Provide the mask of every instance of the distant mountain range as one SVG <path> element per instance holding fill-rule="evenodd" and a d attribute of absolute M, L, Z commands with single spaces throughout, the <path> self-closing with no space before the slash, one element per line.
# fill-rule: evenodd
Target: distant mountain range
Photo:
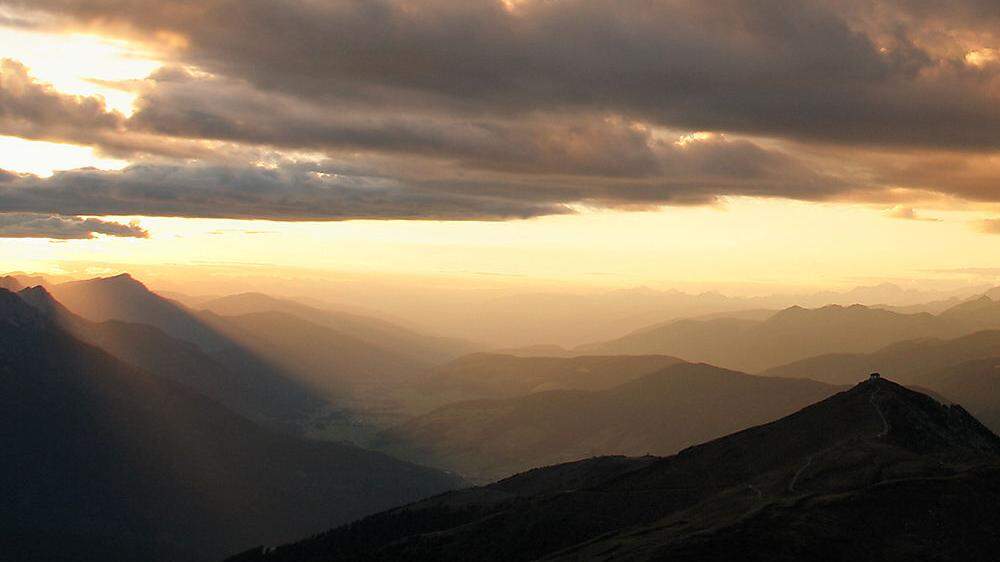
<path fill-rule="evenodd" d="M 452 476 L 348 445 L 301 440 L 262 428 L 165 376 L 152 375 L 74 337 L 51 316 L 56 304 L 38 288 L 25 290 L 24 298 L 0 288 L 0 450 L 4 451 L 0 471 L 0 551 L 6 560 L 138 561 L 217 560 L 227 553 L 264 542 L 282 541 L 457 486 L 460 482 Z"/>
<path fill-rule="evenodd" d="M 680 319 L 727 313 L 731 315 L 746 311 L 779 310 L 794 306 L 816 308 L 831 304 L 846 306 L 860 303 L 873 307 L 914 307 L 907 312 L 940 312 L 943 300 L 952 306 L 971 296 L 986 292 L 990 286 L 978 286 L 946 291 L 927 291 L 904 288 L 891 282 L 838 292 L 828 291 L 814 293 L 782 294 L 748 297 L 730 296 L 714 291 L 695 293 L 641 287 L 575 294 L 552 292 L 522 293 L 472 301 L 456 306 L 454 293 L 416 298 L 394 303 L 393 312 L 442 333 L 455 334 L 477 341 L 488 342 L 499 348 L 522 348 L 542 343 L 571 348 L 591 342 L 611 340 L 645 327 Z"/>
<path fill-rule="evenodd" d="M 736 318 L 718 318 L 706 320 L 681 320 L 640 330 L 616 340 L 579 347 L 574 352 L 586 354 L 664 354 L 677 356 L 690 361 L 702 361 L 733 369 L 756 372 L 813 356 L 828 353 L 868 353 L 895 342 L 919 338 L 952 338 L 986 329 L 1000 328 L 1000 303 L 983 296 L 951 308 L 937 315 L 927 313 L 905 314 L 858 305 L 849 306 L 831 305 L 816 309 L 794 307 L 783 310 L 763 320 Z"/>
<path fill-rule="evenodd" d="M 671 454 L 685 447 L 782 416 L 834 393 L 838 388 L 813 381 L 752 376 L 701 364 L 677 363 L 671 358 L 640 358 L 648 370 L 656 363 L 675 363 L 609 388 L 614 377 L 587 379 L 588 373 L 581 374 L 581 387 L 595 390 L 549 390 L 511 398 L 474 400 L 449 404 L 383 432 L 372 446 L 403 458 L 454 471 L 475 482 L 490 481 L 532 468 L 599 455 Z M 586 358 L 547 360 L 487 357 L 503 369 L 508 361 L 545 364 L 549 371 L 555 370 L 552 364 L 587 365 Z M 623 358 L 595 358 L 606 364 L 628 364 Z M 504 384 L 509 394 L 512 385 Z"/>
<path fill-rule="evenodd" d="M 731 296 L 713 291 L 696 293 L 640 287 L 579 293 L 541 292 L 508 294 L 457 292 L 446 287 L 410 287 L 384 295 L 378 288 L 338 287 L 335 294 L 340 302 L 331 304 L 312 298 L 280 298 L 254 293 L 217 297 L 193 297 L 177 293 L 157 292 L 199 310 L 211 305 L 221 315 L 235 315 L 252 312 L 276 311 L 294 314 L 318 324 L 325 324 L 308 314 L 333 312 L 337 323 L 350 321 L 351 316 L 359 317 L 368 325 L 373 319 L 427 338 L 422 332 L 458 336 L 458 342 L 446 339 L 438 344 L 448 351 L 449 343 L 459 343 L 457 354 L 486 349 L 518 349 L 543 344 L 572 348 L 584 344 L 611 340 L 635 331 L 680 319 L 719 316 L 762 319 L 766 315 L 793 306 L 816 308 L 831 304 L 847 306 L 857 304 L 904 313 L 929 312 L 935 314 L 992 289 L 989 285 L 971 286 L 948 290 L 925 290 L 905 288 L 890 282 L 838 292 L 790 293 L 747 297 Z M 16 274 L 24 286 L 43 284 L 41 278 Z M 477 342 L 472 350 L 464 340 Z"/>
<path fill-rule="evenodd" d="M 255 549 L 232 558 L 231 562 L 312 562 L 362 560 L 480 560 L 485 561 L 622 559 L 627 560 L 889 560 L 939 559 L 993 561 L 1000 546 L 1000 510 L 1000 439 L 960 407 L 942 405 L 931 398 L 883 379 L 865 382 L 779 420 L 683 450 L 672 457 L 604 457 L 536 469 L 487 486 L 452 492 L 373 516 L 297 543 L 273 549 Z"/>
<path fill-rule="evenodd" d="M 281 299 L 258 293 L 244 293 L 211 300 L 201 304 L 199 308 L 224 316 L 239 316 L 256 313 L 272 312 L 288 314 L 351 336 L 377 346 L 387 352 L 424 364 L 437 364 L 476 351 L 481 346 L 460 339 L 429 336 L 380 319 L 347 312 L 322 309 L 285 299 Z"/>
<path fill-rule="evenodd" d="M 8 291 L 17 292 L 24 288 L 20 281 L 15 277 L 7 275 L 7 276 L 0 277 L 0 288 L 8 290 Z"/>

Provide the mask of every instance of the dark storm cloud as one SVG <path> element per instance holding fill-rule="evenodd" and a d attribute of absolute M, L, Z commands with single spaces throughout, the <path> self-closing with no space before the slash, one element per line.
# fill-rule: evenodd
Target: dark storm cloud
<path fill-rule="evenodd" d="M 400 219 L 500 220 L 571 212 L 565 205 L 576 203 L 618 207 L 666 204 L 698 204 L 713 201 L 720 192 L 741 195 L 774 195 L 809 199 L 826 198 L 847 187 L 838 179 L 819 176 L 780 153 L 772 153 L 747 142 L 710 138 L 671 147 L 661 161 L 672 173 L 641 178 L 617 178 L 526 174 L 464 169 L 450 164 L 385 157 L 357 157 L 313 163 L 282 162 L 271 167 L 187 164 L 170 165 L 160 164 L 135 165 L 118 172 L 87 169 L 59 172 L 47 179 L 25 174 L 0 184 L 0 210 L 79 215 L 132 215 L 295 220 Z"/>
<path fill-rule="evenodd" d="M 962 25 L 975 29 L 992 15 L 991 3 L 970 1 L 950 3 L 896 1 L 899 16 L 889 19 L 878 3 L 854 1 L 745 0 L 697 1 L 599 0 L 527 1 L 508 12 L 500 1 L 432 0 L 413 2 L 385 0 L 317 2 L 313 0 L 92 1 L 49 0 L 3 2 L 66 16 L 77 25 L 97 25 L 142 38 L 165 32 L 184 38 L 188 46 L 174 53 L 177 59 L 223 76 L 245 79 L 258 88 L 340 104 L 365 103 L 378 108 L 415 108 L 447 114 L 518 114 L 569 109 L 611 111 L 673 127 L 876 144 L 995 148 L 1000 138 L 1000 111 L 990 88 L 998 76 L 995 69 L 970 68 L 955 52 L 918 41 L 929 16 L 949 8 Z"/>
<path fill-rule="evenodd" d="M 219 211 L 214 195 L 234 196 L 263 185 L 274 196 L 299 196 L 297 206 L 278 211 L 265 199 L 258 199 L 260 217 L 290 220 L 373 217 L 416 218 L 505 218 L 562 212 L 564 204 L 585 203 L 612 206 L 706 203 L 721 195 L 758 195 L 820 200 L 855 187 L 849 179 L 819 171 L 789 154 L 745 140 L 730 140 L 721 135 L 665 136 L 642 124 L 617 117 L 585 114 L 535 115 L 512 120 L 489 117 L 476 120 L 439 115 L 426 116 L 364 112 L 330 112 L 324 104 L 259 91 L 237 81 L 198 77 L 176 68 L 166 68 L 137 86 L 142 92 L 137 111 L 130 119 L 105 111 L 99 99 L 62 95 L 32 80 L 23 67 L 8 61 L 5 67 L 15 79 L 0 84 L 2 99 L 33 100 L 21 92 L 42 92 L 36 105 L 47 111 L 25 110 L 29 103 L 9 104 L 10 121 L 32 123 L 33 138 L 52 140 L 76 139 L 113 155 L 146 154 L 174 156 L 181 151 L 226 165 L 192 167 L 193 178 L 184 176 L 184 165 L 135 167 L 123 174 L 86 171 L 62 174 L 55 180 L 20 181 L 19 186 L 49 186 L 48 194 L 89 194 L 87 207 L 55 205 L 32 208 L 41 212 L 202 216 L 254 216 L 252 205 Z M 388 178 L 396 183 L 378 190 L 352 191 L 352 186 L 339 183 L 322 190 L 308 190 L 318 183 L 300 167 L 282 167 L 280 174 L 260 174 L 261 168 L 245 164 L 261 153 L 202 144 L 206 141 L 226 141 L 229 147 L 251 145 L 357 155 L 343 160 L 364 170 L 337 175 L 341 178 Z M 101 188 L 124 181 L 129 188 L 157 186 L 157 197 L 139 196 L 131 207 L 122 208 L 120 201 L 100 202 L 112 193 Z M 200 183 L 206 173 L 215 180 L 212 195 L 187 188 L 190 181 Z M 0 209 L 26 209 L 10 198 L 0 199 Z"/>
<path fill-rule="evenodd" d="M 470 167 L 542 173 L 570 173 L 588 175 L 629 176 L 654 174 L 659 171 L 649 132 L 623 120 L 591 115 L 525 116 L 516 120 L 487 117 L 474 119 L 443 114 L 416 114 L 381 110 L 367 106 L 344 106 L 333 112 L 329 105 L 256 90 L 243 82 L 213 78 L 195 78 L 175 69 L 168 69 L 149 79 L 128 126 L 134 131 L 174 137 L 220 140 L 295 149 L 333 151 L 356 150 L 412 155 L 461 161 Z"/>
<path fill-rule="evenodd" d="M 724 180 L 723 185 L 785 175 L 787 187 L 773 194 L 806 196 L 822 182 L 818 197 L 835 186 L 779 151 L 763 149 L 748 141 L 723 142 L 719 138 L 683 146 L 673 141 L 678 137 L 656 138 L 649 127 L 614 116 L 585 114 L 555 114 L 524 116 L 515 120 L 490 117 L 471 119 L 446 115 L 415 115 L 374 111 L 369 108 L 335 112 L 323 104 L 262 92 L 236 81 L 194 77 L 173 67 L 162 70 L 138 87 L 142 92 L 135 115 L 127 119 L 119 114 L 105 111 L 101 99 L 61 94 L 32 79 L 24 67 L 13 61 L 3 61 L 0 90 L 0 121 L 11 132 L 31 130 L 29 138 L 89 144 L 115 156 L 146 153 L 162 156 L 231 157 L 230 152 L 197 144 L 206 140 L 310 151 L 362 151 L 456 163 L 460 169 L 522 174 L 568 175 L 591 180 L 595 178 L 629 178 L 674 183 L 704 179 Z"/>
<path fill-rule="evenodd" d="M 80 239 L 91 239 L 97 234 L 116 237 L 144 238 L 148 236 L 147 232 L 137 225 L 116 223 L 98 219 L 27 213 L 1 213 L 0 218 L 0 238 L 44 238 L 61 240 Z"/>
<path fill-rule="evenodd" d="M 210 166 L 140 165 L 117 171 L 84 169 L 58 173 L 49 178 L 26 175 L 0 186 L 0 209 L 7 211 L 72 215 L 132 215 L 287 220 L 332 220 L 380 218 L 502 220 L 568 212 L 559 205 L 495 198 L 478 194 L 441 194 L 408 188 L 392 178 L 375 176 L 341 175 L 338 169 L 290 165 L 279 170 L 256 167 L 234 168 Z"/>

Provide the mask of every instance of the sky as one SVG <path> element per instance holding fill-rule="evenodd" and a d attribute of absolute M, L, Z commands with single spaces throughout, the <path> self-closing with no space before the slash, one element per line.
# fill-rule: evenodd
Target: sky
<path fill-rule="evenodd" d="M 679 0 L 366 0 L 0 0 L 0 258 L 10 270 L 84 274 L 140 269 L 164 275 L 220 266 L 260 273 L 322 271 L 418 279 L 455 279 L 474 284 L 520 283 L 588 287 L 848 286 L 886 280 L 975 283 L 997 266 L 1000 242 L 1000 6 L 992 0 L 724 0 L 712 3 Z"/>

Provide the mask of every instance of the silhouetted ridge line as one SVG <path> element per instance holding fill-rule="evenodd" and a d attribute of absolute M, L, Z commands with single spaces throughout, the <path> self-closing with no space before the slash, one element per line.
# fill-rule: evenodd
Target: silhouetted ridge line
<path fill-rule="evenodd" d="M 945 404 L 882 378 L 872 378 L 783 418 L 696 446 L 666 458 L 604 457 L 533 470 L 487 486 L 452 492 L 368 518 L 296 544 L 242 555 L 240 561 L 311 562 L 354 560 L 519 560 L 548 559 L 585 560 L 606 558 L 692 560 L 801 560 L 822 551 L 825 558 L 907 560 L 950 553 L 967 560 L 992 560 L 1000 541 L 996 503 L 1000 498 L 1000 439 L 959 406 Z M 879 532 L 864 532 L 864 525 L 874 520 Z"/>

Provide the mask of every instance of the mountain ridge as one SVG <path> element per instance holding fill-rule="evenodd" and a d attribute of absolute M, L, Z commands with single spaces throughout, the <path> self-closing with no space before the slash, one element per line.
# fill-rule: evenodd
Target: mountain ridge
<path fill-rule="evenodd" d="M 840 559 L 860 546 L 873 554 L 862 559 L 909 560 L 915 553 L 930 554 L 933 548 L 958 549 L 967 537 L 976 539 L 969 560 L 989 560 L 1000 540 L 994 532 L 998 517 L 995 509 L 984 511 L 1000 495 L 1000 439 L 961 408 L 947 405 L 883 379 L 871 379 L 775 421 L 688 448 L 669 458 L 604 457 L 533 470 L 484 487 L 452 492 L 371 517 L 289 546 L 247 552 L 232 561 L 315 562 L 335 560 L 461 560 L 472 556 L 482 560 L 587 559 L 661 559 L 665 552 L 680 560 L 766 559 L 797 560 L 809 552 L 824 552 L 821 558 Z M 902 527 L 879 526 L 883 534 L 864 533 L 832 544 L 824 535 L 824 529 L 856 528 L 866 512 L 897 512 L 909 504 L 940 503 L 942 511 L 913 521 L 928 538 L 912 539 Z M 816 504 L 829 506 L 825 526 L 817 524 Z M 724 535 L 719 542 L 699 538 Z"/>
<path fill-rule="evenodd" d="M 553 390 L 506 398 L 473 400 L 448 404 L 383 432 L 371 445 L 402 458 L 454 471 L 475 482 L 488 481 L 534 467 L 598 455 L 619 454 L 670 454 L 681 448 L 785 415 L 837 391 L 836 387 L 813 381 L 759 377 L 702 364 L 677 363 L 607 388 L 589 391 L 578 389 Z"/>
<path fill-rule="evenodd" d="M 0 289 L 0 429 L 0 446 L 4 451 L 4 463 L 0 463 L 0 523 L 6 531 L 0 537 L 0 551 L 18 560 L 139 561 L 211 560 L 268 536 L 291 538 L 394 505 L 459 485 L 455 477 L 345 444 L 312 442 L 264 429 L 176 383 L 147 374 L 99 348 L 76 339 L 14 293 Z"/>
<path fill-rule="evenodd" d="M 857 304 L 848 306 L 832 305 L 811 309 L 795 306 L 784 309 L 763 320 L 720 318 L 705 320 L 687 319 L 639 330 L 618 339 L 579 347 L 574 352 L 582 354 L 645 354 L 656 353 L 676 356 L 689 361 L 702 361 L 728 368 L 750 372 L 759 372 L 818 355 L 834 353 L 870 353 L 895 342 L 919 338 L 953 338 L 987 329 L 1000 329 L 1000 304 L 985 297 L 964 303 L 936 315 L 925 313 L 904 314 Z"/>

